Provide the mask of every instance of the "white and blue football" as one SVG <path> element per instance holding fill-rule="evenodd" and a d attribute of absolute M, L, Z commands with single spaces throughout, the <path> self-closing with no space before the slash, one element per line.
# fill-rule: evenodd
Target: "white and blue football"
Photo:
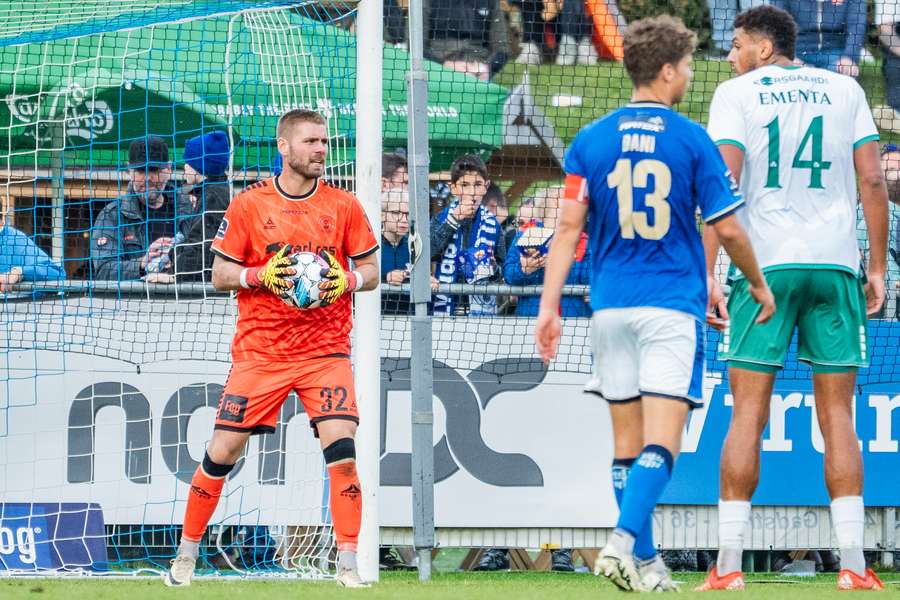
<path fill-rule="evenodd" d="M 294 286 L 287 295 L 281 298 L 289 305 L 300 309 L 313 309 L 321 306 L 319 283 L 322 278 L 321 273 L 324 268 L 328 268 L 328 263 L 318 255 L 310 252 L 299 252 L 291 255 L 296 261 L 293 267 L 296 271 L 296 274 L 287 278 L 294 282 Z"/>

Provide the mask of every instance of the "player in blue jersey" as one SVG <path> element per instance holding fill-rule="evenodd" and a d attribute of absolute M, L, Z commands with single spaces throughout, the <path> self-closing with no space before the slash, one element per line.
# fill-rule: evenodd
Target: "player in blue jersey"
<path fill-rule="evenodd" d="M 586 222 L 592 256 L 591 299 L 593 314 L 594 377 L 586 387 L 609 402 L 614 434 L 613 487 L 621 509 L 617 526 L 595 564 L 595 573 L 603 573 L 623 590 L 671 590 L 677 589 L 652 542 L 652 513 L 668 481 L 689 410 L 702 404 L 704 322 L 709 284 L 696 214 L 712 225 L 735 264 L 747 275 L 751 296 L 760 306 L 757 322 L 766 322 L 775 310 L 773 297 L 759 268 L 748 237 L 733 214 L 743 201 L 714 143 L 701 127 L 670 109 L 683 98 L 692 75 L 691 58 L 697 38 L 678 18 L 662 16 L 631 23 L 624 36 L 624 64 L 634 87 L 631 103 L 582 129 L 571 144 L 565 160 L 566 190 L 560 221 L 550 250 L 535 335 L 537 348 L 545 362 L 554 358 L 562 329 L 558 309 L 562 288 L 573 259 L 576 245 Z"/>

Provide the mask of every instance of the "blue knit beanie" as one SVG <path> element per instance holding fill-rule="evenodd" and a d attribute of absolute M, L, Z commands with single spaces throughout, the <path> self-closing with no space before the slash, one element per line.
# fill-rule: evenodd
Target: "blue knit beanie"
<path fill-rule="evenodd" d="M 228 168 L 230 151 L 228 136 L 224 131 L 214 131 L 207 134 L 191 138 L 186 142 L 183 155 L 184 161 L 201 174 L 205 176 L 223 175 Z"/>

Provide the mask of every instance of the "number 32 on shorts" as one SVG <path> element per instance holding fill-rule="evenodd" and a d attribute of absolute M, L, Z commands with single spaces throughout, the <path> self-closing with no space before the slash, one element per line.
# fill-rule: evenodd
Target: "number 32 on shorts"
<path fill-rule="evenodd" d="M 348 398 L 347 388 L 340 386 L 334 387 L 325 387 L 321 388 L 319 396 L 322 401 L 321 412 L 324 413 L 348 411 L 350 407 L 344 406 Z"/>

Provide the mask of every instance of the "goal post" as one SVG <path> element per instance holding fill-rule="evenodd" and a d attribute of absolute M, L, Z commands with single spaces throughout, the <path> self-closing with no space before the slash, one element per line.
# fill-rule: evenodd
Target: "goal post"
<path fill-rule="evenodd" d="M 364 495 L 362 528 L 360 534 L 359 566 L 361 577 L 368 581 L 377 581 L 379 576 L 379 531 L 377 492 L 380 484 L 381 382 L 380 338 L 381 324 L 381 286 L 374 290 L 354 297 L 355 312 L 354 363 L 360 410 L 360 426 L 357 433 L 357 462 Z M 365 0 L 359 4 L 357 19 L 357 85 L 356 138 L 357 142 L 356 171 L 357 195 L 364 205 L 374 232 L 381 232 L 381 226 L 382 98 L 382 0 Z"/>

